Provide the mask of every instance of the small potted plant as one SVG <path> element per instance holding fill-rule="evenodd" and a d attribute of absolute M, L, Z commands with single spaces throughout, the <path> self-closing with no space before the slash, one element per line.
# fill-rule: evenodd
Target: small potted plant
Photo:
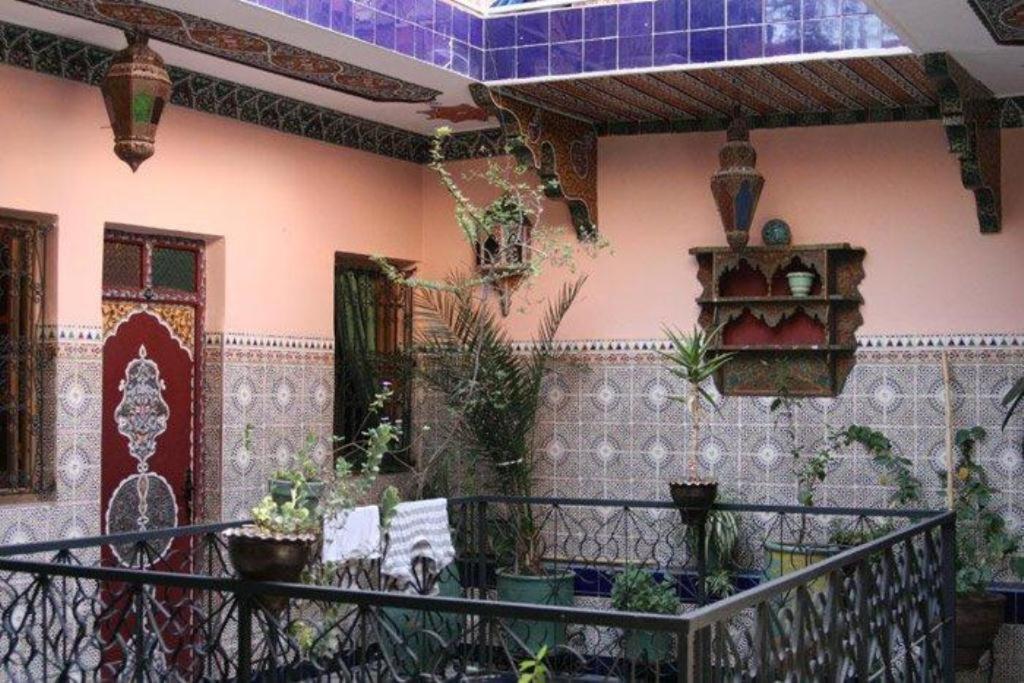
<path fill-rule="evenodd" d="M 630 566 L 616 576 L 611 592 L 612 607 L 620 611 L 667 615 L 675 614 L 681 605 L 673 583 L 669 580 L 657 581 L 653 574 L 638 566 Z M 623 650 L 626 658 L 635 661 L 645 660 L 651 662 L 663 661 L 672 650 L 672 633 L 665 631 L 628 630 L 624 633 Z"/>
<path fill-rule="evenodd" d="M 272 474 L 268 482 L 268 491 L 274 502 L 281 505 L 291 500 L 297 491 L 300 495 L 300 503 L 312 511 L 317 507 L 323 495 L 326 483 L 320 475 L 320 469 L 312 457 L 312 453 L 318 441 L 316 435 L 308 434 L 304 444 L 295 455 L 291 467 L 279 469 Z M 247 425 L 245 440 L 249 444 L 251 425 Z"/>
<path fill-rule="evenodd" d="M 985 431 L 980 427 L 958 430 L 955 441 L 959 454 L 955 467 L 953 499 L 956 518 L 955 576 L 956 580 L 956 630 L 954 664 L 957 671 L 975 669 L 983 653 L 990 650 L 1003 621 L 1005 596 L 991 591 L 990 586 L 997 570 L 1006 564 L 1020 578 L 1024 578 L 1024 557 L 1019 555 L 1022 549 L 1022 535 L 1008 530 L 1004 518 L 993 506 L 996 491 L 990 486 L 986 472 L 975 456 L 977 443 L 985 437 Z"/>
<path fill-rule="evenodd" d="M 329 475 L 314 467 L 309 467 L 311 446 L 304 456 L 295 459 L 296 466 L 279 472 L 271 482 L 271 491 L 251 511 L 253 523 L 224 531 L 229 557 L 236 572 L 243 579 L 257 581 L 297 582 L 308 564 L 317 545 L 325 517 L 352 507 L 366 495 L 378 475 L 383 456 L 399 440 L 399 428 L 383 419 L 377 426 L 367 429 L 361 441 L 343 445 L 332 452 L 331 457 L 338 456 Z M 260 603 L 274 614 L 281 611 L 287 602 L 286 598 L 275 596 L 261 596 Z M 375 399 L 374 405 L 383 406 L 391 389 L 385 386 Z M 351 457 L 357 453 L 362 456 L 362 468 L 356 473 Z M 287 483 L 288 496 L 284 496 L 284 484 L 274 491 L 274 480 Z"/>
<path fill-rule="evenodd" d="M 670 372 L 685 383 L 686 394 L 670 398 L 684 404 L 690 415 L 690 436 L 687 479 L 670 483 L 672 499 L 680 510 L 684 523 L 691 523 L 700 519 L 707 514 L 717 495 L 717 482 L 700 478 L 698 471 L 698 457 L 703 400 L 715 407 L 715 399 L 702 385 L 724 365 L 734 357 L 735 353 L 718 353 L 713 350 L 713 340 L 721 330 L 721 326 L 707 332 L 696 326 L 689 335 L 669 328 L 664 330 L 673 347 L 670 352 L 661 352 L 662 356 L 668 360 Z"/>

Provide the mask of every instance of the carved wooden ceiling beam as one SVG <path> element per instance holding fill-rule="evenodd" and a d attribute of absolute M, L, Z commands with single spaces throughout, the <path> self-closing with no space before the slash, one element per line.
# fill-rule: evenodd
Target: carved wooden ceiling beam
<path fill-rule="evenodd" d="M 926 71 L 938 88 L 940 112 L 951 152 L 960 160 L 962 184 L 975 194 L 979 224 L 982 233 L 998 233 L 1002 225 L 1000 103 L 988 88 L 973 77 L 950 55 L 942 53 L 924 55 Z"/>
<path fill-rule="evenodd" d="M 503 93 L 500 88 L 491 89 L 476 83 L 470 89 L 477 104 L 494 112 L 500 122 L 513 154 L 536 170 L 544 183 L 548 197 L 563 199 L 568 206 L 579 239 L 586 240 L 597 237 L 597 135 L 595 127 L 589 123 Z"/>

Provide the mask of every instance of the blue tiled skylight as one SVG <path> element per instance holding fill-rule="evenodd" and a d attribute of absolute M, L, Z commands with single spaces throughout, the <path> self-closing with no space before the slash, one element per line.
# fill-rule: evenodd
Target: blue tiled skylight
<path fill-rule="evenodd" d="M 529 2 L 511 2 L 522 10 L 482 16 L 445 0 L 242 0 L 479 80 L 493 81 L 779 57 L 796 55 L 902 47 L 898 37 L 860 0 L 656 0 L 606 5 L 531 10 Z"/>

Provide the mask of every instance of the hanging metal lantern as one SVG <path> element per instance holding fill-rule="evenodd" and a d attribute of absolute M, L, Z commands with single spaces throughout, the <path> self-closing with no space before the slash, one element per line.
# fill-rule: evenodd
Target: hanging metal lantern
<path fill-rule="evenodd" d="M 143 162 L 154 154 L 156 130 L 163 110 L 171 95 L 171 82 L 162 58 L 148 46 L 148 37 L 140 33 L 126 33 L 129 45 L 113 57 L 110 67 L 102 83 L 101 88 L 115 140 L 114 153 L 135 171 Z"/>
<path fill-rule="evenodd" d="M 749 231 L 765 180 L 761 173 L 756 170 L 757 153 L 749 141 L 749 132 L 746 120 L 737 112 L 728 129 L 726 143 L 719 152 L 720 168 L 711 178 L 711 189 L 718 208 L 729 245 L 734 249 L 743 249 L 749 240 Z"/>

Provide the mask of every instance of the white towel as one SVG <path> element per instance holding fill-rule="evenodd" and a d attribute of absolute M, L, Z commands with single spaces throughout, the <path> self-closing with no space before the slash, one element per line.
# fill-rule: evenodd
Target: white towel
<path fill-rule="evenodd" d="M 324 519 L 323 550 L 323 562 L 343 562 L 353 560 L 375 559 L 380 557 L 381 535 L 379 510 L 377 506 L 366 506 L 347 510 L 342 510 L 330 519 Z"/>
<path fill-rule="evenodd" d="M 382 573 L 398 581 L 414 582 L 415 578 L 412 569 L 413 561 L 418 558 L 432 559 L 434 572 L 439 572 L 453 562 L 455 554 L 449 527 L 447 499 L 432 499 L 428 500 L 402 503 L 397 506 L 388 533 L 388 548 L 381 567 Z"/>

